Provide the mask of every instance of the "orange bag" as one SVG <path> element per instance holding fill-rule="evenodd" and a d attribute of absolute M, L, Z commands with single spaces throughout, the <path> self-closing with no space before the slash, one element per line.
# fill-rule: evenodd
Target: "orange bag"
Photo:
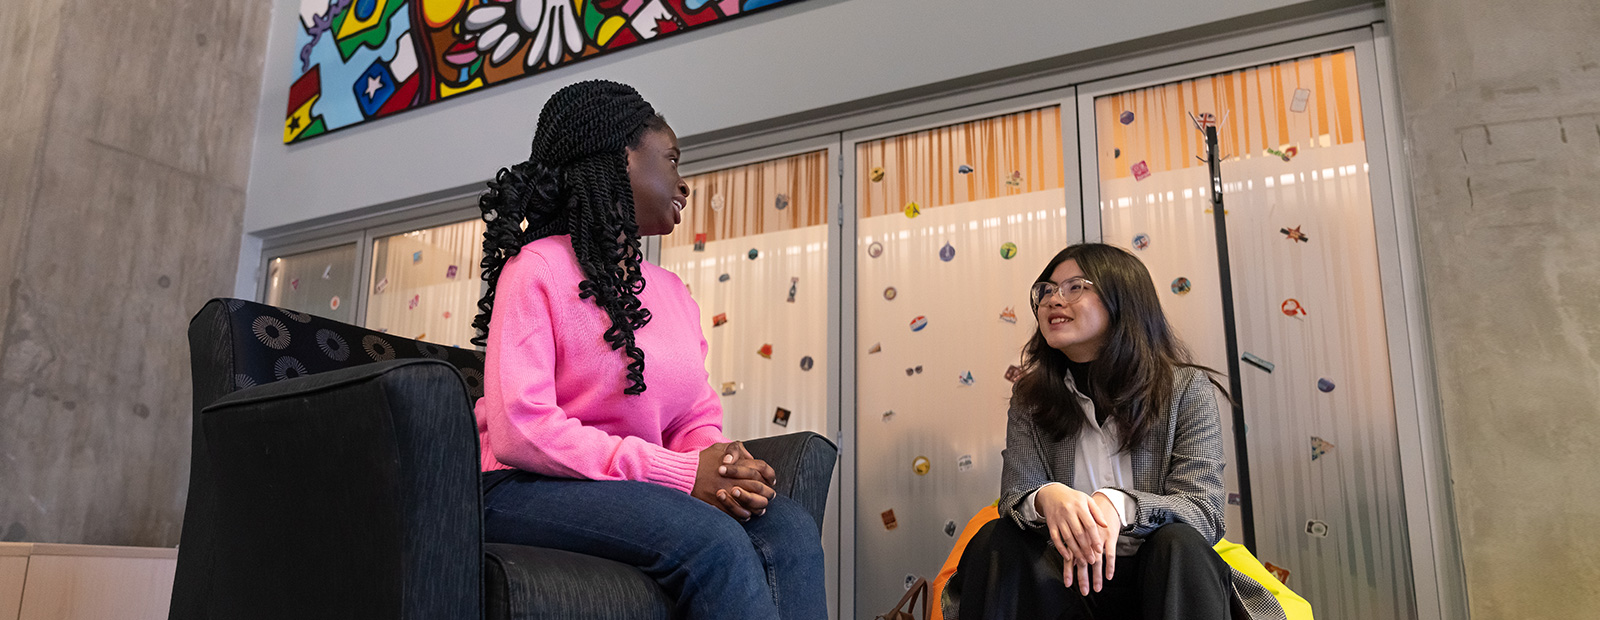
<path fill-rule="evenodd" d="M 942 596 L 945 585 L 957 570 L 960 558 L 966 546 L 981 528 L 990 521 L 999 518 L 997 509 L 998 499 L 996 501 L 978 512 L 968 523 L 958 538 L 956 544 L 933 583 L 930 593 L 929 606 L 932 610 L 931 620 L 943 620 L 942 609 Z"/>

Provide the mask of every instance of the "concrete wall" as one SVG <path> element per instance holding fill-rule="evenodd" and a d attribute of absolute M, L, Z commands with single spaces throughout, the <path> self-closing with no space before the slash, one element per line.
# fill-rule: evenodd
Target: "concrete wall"
<path fill-rule="evenodd" d="M 186 322 L 207 298 L 232 292 L 270 6 L 247 0 L 120 1 L 108 0 L 29 0 L 0 3 L 0 116 L 7 120 L 0 138 L 0 371 L 0 540 L 162 546 L 177 544 L 187 480 L 191 407 Z"/>
<path fill-rule="evenodd" d="M 1591 617 L 1600 602 L 1600 559 L 1594 552 L 1600 542 L 1600 340 L 1600 44 L 1600 4 L 1590 0 L 1396 0 L 1390 5 L 1438 375 L 1472 616 L 1479 619 Z"/>

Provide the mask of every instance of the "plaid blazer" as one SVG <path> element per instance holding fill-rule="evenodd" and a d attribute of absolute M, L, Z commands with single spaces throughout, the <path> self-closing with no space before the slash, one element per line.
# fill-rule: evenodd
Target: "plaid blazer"
<path fill-rule="evenodd" d="M 1152 427 L 1149 435 L 1131 454 L 1134 489 L 1118 489 L 1133 497 L 1138 507 L 1125 534 L 1143 538 L 1167 523 L 1181 522 L 1192 526 L 1214 546 L 1222 537 L 1225 527 L 1223 511 L 1223 441 L 1217 395 L 1205 374 L 1196 368 L 1180 367 L 1175 372 L 1174 400 Z M 1043 529 L 1026 521 L 1018 510 L 1020 502 L 1032 491 L 1051 481 L 1070 485 L 1074 477 L 1076 436 L 1054 441 L 1035 424 L 1032 413 L 1014 407 L 1008 412 L 1007 445 L 1004 455 L 999 511 L 1023 528 L 1036 531 Z M 1232 572 L 1234 618 L 1283 620 L 1286 615 L 1272 594 L 1254 580 L 1236 571 Z"/>

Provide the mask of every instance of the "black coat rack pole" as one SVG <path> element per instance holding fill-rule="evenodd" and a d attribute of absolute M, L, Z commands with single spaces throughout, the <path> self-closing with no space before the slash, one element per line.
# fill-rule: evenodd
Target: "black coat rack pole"
<path fill-rule="evenodd" d="M 1232 403 L 1232 424 L 1235 447 L 1235 466 L 1240 490 L 1240 506 L 1244 528 L 1243 544 L 1252 554 L 1256 554 L 1255 534 L 1245 418 L 1243 404 L 1241 371 L 1233 297 L 1222 182 L 1217 127 L 1208 123 L 1205 127 L 1205 136 L 1208 152 L 1207 158 L 1211 183 L 1211 198 L 1215 229 L 1220 291 L 1228 359 L 1228 370 Z"/>

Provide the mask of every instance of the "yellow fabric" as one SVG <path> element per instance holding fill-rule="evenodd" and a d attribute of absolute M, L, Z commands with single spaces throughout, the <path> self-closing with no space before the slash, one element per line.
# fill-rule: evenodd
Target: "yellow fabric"
<path fill-rule="evenodd" d="M 1237 571 L 1255 580 L 1275 596 L 1285 612 L 1287 620 L 1313 620 L 1312 609 L 1308 602 L 1281 583 L 1242 545 L 1222 539 L 1214 547 L 1218 554 Z"/>
<path fill-rule="evenodd" d="M 1281 583 L 1246 549 L 1241 545 L 1222 539 L 1213 548 L 1234 569 L 1258 582 L 1275 596 L 1285 612 L 1287 620 L 1313 620 L 1312 610 L 1308 602 Z M 979 511 L 967 524 L 931 587 L 930 594 L 931 620 L 944 620 L 940 603 L 944 587 L 957 570 L 961 555 L 969 542 L 982 527 L 990 521 L 999 518 L 996 502 Z"/>

